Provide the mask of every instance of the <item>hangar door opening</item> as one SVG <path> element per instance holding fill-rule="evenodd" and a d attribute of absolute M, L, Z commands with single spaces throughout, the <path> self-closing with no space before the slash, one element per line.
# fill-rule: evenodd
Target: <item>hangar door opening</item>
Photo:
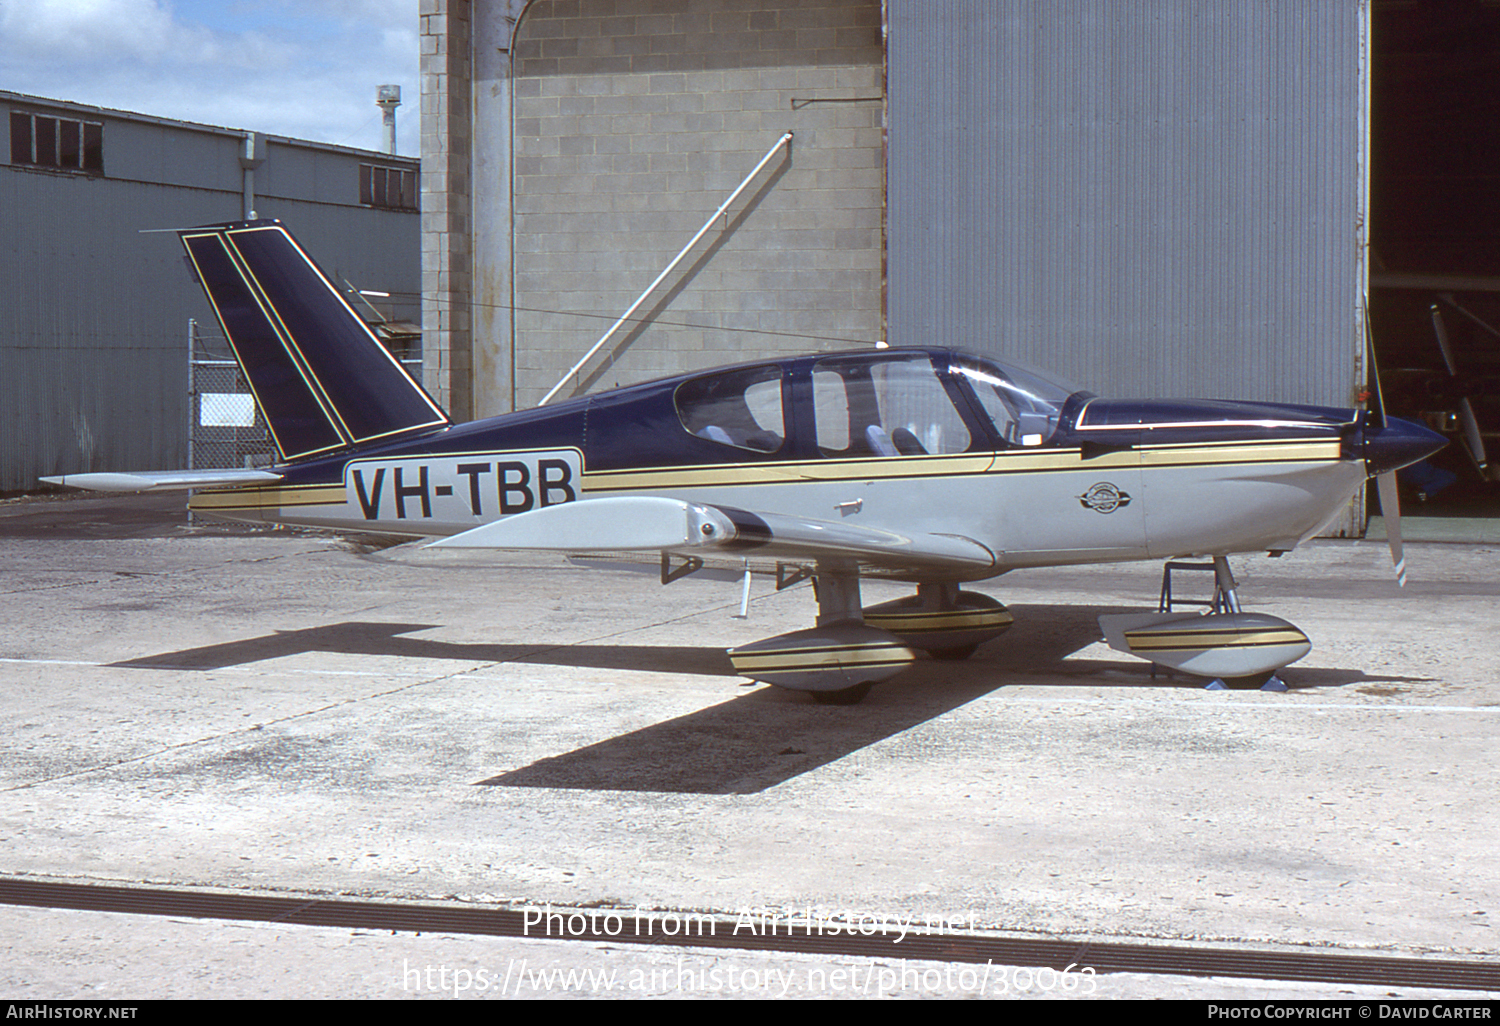
<path fill-rule="evenodd" d="M 1500 405 L 1500 4 L 1492 0 L 1375 0 L 1372 11 L 1371 244 L 1372 326 L 1388 411 L 1427 424 L 1450 438 L 1448 449 L 1401 475 L 1403 514 L 1444 518 L 1500 517 Z"/>

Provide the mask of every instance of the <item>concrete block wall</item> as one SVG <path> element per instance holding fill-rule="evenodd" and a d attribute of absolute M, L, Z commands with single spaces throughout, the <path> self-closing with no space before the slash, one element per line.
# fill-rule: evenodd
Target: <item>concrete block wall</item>
<path fill-rule="evenodd" d="M 472 281 L 470 204 L 471 134 L 470 5 L 468 0 L 421 0 L 421 145 L 422 311 L 425 388 L 458 422 L 473 418 L 471 306 Z"/>
<path fill-rule="evenodd" d="M 513 295 L 513 397 L 476 395 L 476 405 L 492 410 L 531 407 L 635 300 L 785 132 L 796 133 L 790 151 L 777 157 L 640 310 L 643 323 L 624 326 L 558 397 L 696 368 L 778 354 L 862 347 L 883 338 L 883 48 L 880 0 L 534 0 L 521 13 L 510 58 L 513 119 L 511 209 L 475 209 L 475 221 L 513 217 L 509 261 L 476 261 L 514 280 L 476 283 L 475 294 Z M 504 130 L 486 122 L 475 133 Z M 424 176 L 432 160 L 424 147 Z"/>

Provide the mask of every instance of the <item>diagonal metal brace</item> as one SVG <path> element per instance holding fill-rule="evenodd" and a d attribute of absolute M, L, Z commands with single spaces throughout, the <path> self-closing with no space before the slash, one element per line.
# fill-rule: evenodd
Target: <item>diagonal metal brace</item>
<path fill-rule="evenodd" d="M 684 563 L 673 570 L 671 564 L 671 555 L 663 551 L 661 559 L 661 584 L 666 585 L 691 574 L 702 568 L 704 562 L 701 558 L 693 556 L 685 557 Z"/>
<path fill-rule="evenodd" d="M 813 571 L 805 566 L 788 567 L 787 564 L 777 562 L 776 567 L 776 590 L 779 592 L 813 576 Z"/>

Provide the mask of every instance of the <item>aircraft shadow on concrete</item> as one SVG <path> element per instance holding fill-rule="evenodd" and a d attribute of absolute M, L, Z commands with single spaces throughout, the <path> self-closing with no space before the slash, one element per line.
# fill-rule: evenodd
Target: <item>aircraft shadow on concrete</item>
<path fill-rule="evenodd" d="M 1018 624 L 964 662 L 921 661 L 892 681 L 876 686 L 860 706 L 817 706 L 809 696 L 762 686 L 715 705 L 479 781 L 484 786 L 712 794 L 755 793 L 780 784 L 940 716 L 997 689 L 1018 683 L 1034 686 L 1107 686 L 1117 688 L 1202 688 L 1198 678 L 1151 676 L 1149 664 L 1126 661 L 1067 658 L 1100 639 L 1095 616 L 1125 610 L 1065 605 L 1011 606 Z M 309 652 L 613 669 L 735 677 L 722 648 L 682 646 L 470 644 L 403 636 L 440 625 L 426 624 L 345 622 L 121 661 L 113 667 L 209 670 Z M 1356 670 L 1312 667 L 1287 671 L 1291 688 L 1411 682 L 1414 678 L 1373 677 Z"/>

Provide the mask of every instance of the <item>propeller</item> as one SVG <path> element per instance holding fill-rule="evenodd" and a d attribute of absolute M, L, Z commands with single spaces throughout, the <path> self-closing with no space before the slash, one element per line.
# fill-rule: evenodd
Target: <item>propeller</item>
<path fill-rule="evenodd" d="M 1400 512 L 1396 468 L 1375 473 L 1379 498 L 1394 570 L 1398 586 L 1404 588 L 1406 584 L 1404 553 L 1400 524 Z M 1370 410 L 1366 412 L 1366 446 L 1368 454 L 1370 435 L 1384 433 L 1390 425 L 1383 400 L 1367 297 L 1364 309 L 1364 322 L 1367 346 L 1367 364 L 1370 392 L 1374 401 L 1377 423 L 1371 423 Z M 1371 458 L 1366 455 L 1367 470 L 1375 470 Z"/>
<path fill-rule="evenodd" d="M 1481 477 L 1487 480 L 1491 479 L 1484 442 L 1470 398 L 1463 395 L 1459 405 L 1459 415 L 1467 448 L 1479 470 Z M 1430 305 L 1430 314 L 1440 350 L 1450 379 L 1457 379 L 1458 372 L 1442 313 L 1437 303 Z M 1458 305 L 1451 295 L 1445 294 L 1439 298 L 1493 333 L 1494 329 Z"/>
<path fill-rule="evenodd" d="M 1406 579 L 1396 471 L 1419 462 L 1441 450 L 1448 443 L 1443 436 L 1420 424 L 1388 416 L 1384 403 L 1370 317 L 1368 296 L 1365 296 L 1363 314 L 1367 353 L 1367 392 L 1364 398 L 1373 401 L 1373 409 L 1367 407 L 1361 418 L 1359 433 L 1367 476 L 1376 478 L 1392 561 L 1398 585 L 1404 588 Z M 1454 366 L 1441 319 L 1434 307 L 1435 325 L 1444 357 L 1451 374 Z M 1473 435 L 1478 439 L 1477 424 Z"/>
<path fill-rule="evenodd" d="M 1395 471 L 1388 471 L 1377 476 L 1377 487 L 1395 574 L 1398 586 L 1404 588 L 1406 584 L 1406 574 L 1403 545 L 1400 524 L 1399 499 Z"/>

